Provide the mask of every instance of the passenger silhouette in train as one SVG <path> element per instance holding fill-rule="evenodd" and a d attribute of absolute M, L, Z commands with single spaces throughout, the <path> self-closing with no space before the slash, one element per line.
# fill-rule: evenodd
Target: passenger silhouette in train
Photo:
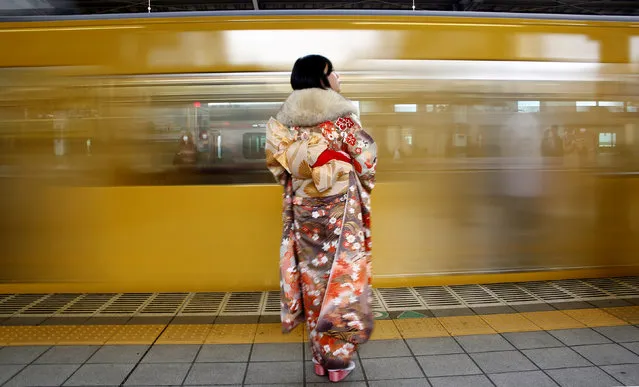
<path fill-rule="evenodd" d="M 198 156 L 197 148 L 190 133 L 185 133 L 187 134 L 183 134 L 179 141 L 178 147 L 178 151 L 174 158 L 174 165 L 196 165 Z"/>
<path fill-rule="evenodd" d="M 543 156 L 552 157 L 558 157 L 563 156 L 564 152 L 564 141 L 558 132 L 558 127 L 554 124 L 551 128 L 544 131 L 544 136 L 542 140 L 541 148 Z"/>

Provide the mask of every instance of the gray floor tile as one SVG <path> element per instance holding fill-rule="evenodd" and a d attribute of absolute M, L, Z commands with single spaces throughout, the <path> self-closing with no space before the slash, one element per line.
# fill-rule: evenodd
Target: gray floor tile
<path fill-rule="evenodd" d="M 620 365 L 602 366 L 601 368 L 606 372 L 611 375 L 618 380 L 629 386 L 634 386 L 639 385 L 639 364 L 632 364 L 630 365 Z"/>
<path fill-rule="evenodd" d="M 258 321 L 258 323 L 280 323 L 281 321 L 281 317 L 278 315 L 260 315 Z"/>
<path fill-rule="evenodd" d="M 497 306 L 492 306 L 476 307 L 471 309 L 477 314 L 480 315 L 501 314 L 505 314 L 516 313 L 514 309 L 508 306 L 504 305 L 495 305 Z"/>
<path fill-rule="evenodd" d="M 591 387 L 614 386 L 620 384 L 600 369 L 595 367 L 587 367 L 585 368 L 574 368 L 550 370 L 546 371 L 551 377 L 563 387 Z"/>
<path fill-rule="evenodd" d="M 251 356 L 251 361 L 259 362 L 272 361 L 301 361 L 303 358 L 303 343 L 269 343 L 267 344 L 259 343 L 253 345 Z"/>
<path fill-rule="evenodd" d="M 518 371 L 522 371 L 537 370 L 537 367 L 520 353 L 517 351 L 504 351 L 502 352 L 497 352 L 475 353 L 470 355 L 483 370 L 487 373 L 511 372 Z"/>
<path fill-rule="evenodd" d="M 545 303 L 534 303 L 532 304 L 511 305 L 512 308 L 521 313 L 532 312 L 544 311 L 548 311 L 557 310 L 550 305 Z"/>
<path fill-rule="evenodd" d="M 342 381 L 337 384 L 341 387 L 343 386 L 348 387 L 367 387 L 366 382 L 350 382 Z M 319 387 L 332 385 L 335 386 L 335 383 L 327 382 L 323 383 L 309 383 L 305 385 L 308 387 Z M 304 386 L 301 384 L 299 385 L 290 385 L 293 386 Z M 273 387 L 273 385 L 269 385 L 268 387 Z M 251 387 L 255 387 L 252 384 Z M 279 384 L 278 387 L 280 386 Z M 267 386 L 262 386 L 265 387 Z"/>
<path fill-rule="evenodd" d="M 84 324 L 88 317 L 52 317 L 43 321 L 41 325 L 80 325 Z"/>
<path fill-rule="evenodd" d="M 503 336 L 514 346 L 519 349 L 529 349 L 553 347 L 563 346 L 564 344 L 548 333 L 543 331 L 538 331 L 536 332 L 503 333 Z"/>
<path fill-rule="evenodd" d="M 214 324 L 253 324 L 258 323 L 259 319 L 259 315 L 251 315 L 231 316 L 225 315 L 227 316 L 217 316 Z"/>
<path fill-rule="evenodd" d="M 136 316 L 129 319 L 126 323 L 128 325 L 163 325 L 167 324 L 172 320 L 172 316 Z"/>
<path fill-rule="evenodd" d="M 4 385 L 5 387 L 20 386 L 51 386 L 60 385 L 81 365 L 77 364 L 78 365 L 29 365 L 11 379 Z"/>
<path fill-rule="evenodd" d="M 491 374 L 487 376 L 494 382 L 497 387 L 552 387 L 559 386 L 555 382 L 542 371 L 529 371 L 525 372 L 519 372 L 496 374 Z"/>
<path fill-rule="evenodd" d="M 603 344 L 601 345 L 596 345 L 580 346 L 574 347 L 575 351 L 576 351 L 596 365 L 611 365 L 618 364 L 639 363 L 639 356 L 633 353 L 617 344 Z"/>
<path fill-rule="evenodd" d="M 580 309 L 585 309 L 594 308 L 594 306 L 586 302 L 582 301 L 568 301 L 566 302 L 562 302 L 550 303 L 550 305 L 559 310 Z"/>
<path fill-rule="evenodd" d="M 305 361 L 306 372 L 305 374 L 307 383 L 321 383 L 328 382 L 327 376 L 319 376 L 314 373 L 314 365 L 312 361 Z M 361 381 L 365 380 L 364 375 L 362 371 L 362 367 L 359 361 L 356 361 L 356 368 L 349 375 L 344 381 Z"/>
<path fill-rule="evenodd" d="M 433 387 L 493 387 L 493 385 L 487 377 L 483 375 L 476 375 L 472 376 L 458 376 L 448 377 L 428 378 L 429 381 Z"/>
<path fill-rule="evenodd" d="M 416 379 L 403 379 L 385 380 L 373 381 L 369 382 L 369 387 L 431 387 L 426 378 L 418 378 Z"/>
<path fill-rule="evenodd" d="M 213 324 L 217 316 L 211 315 L 205 315 L 201 316 L 176 316 L 171 320 L 170 325 L 190 324 Z"/>
<path fill-rule="evenodd" d="M 440 317 L 464 316 L 470 316 L 475 315 L 474 311 L 469 308 L 462 307 L 458 308 L 432 309 L 433 316 Z"/>
<path fill-rule="evenodd" d="M 136 364 L 85 364 L 76 371 L 72 376 L 64 385 L 67 386 L 73 386 L 118 385 L 123 382 L 125 378 L 135 365 Z"/>
<path fill-rule="evenodd" d="M 455 338 L 467 352 L 480 352 L 495 351 L 514 350 L 515 348 L 499 335 L 471 335 L 467 336 L 460 336 Z"/>
<path fill-rule="evenodd" d="M 87 363 L 136 363 L 141 359 L 148 347 L 147 345 L 109 345 L 102 347 L 90 357 Z"/>
<path fill-rule="evenodd" d="M 198 362 L 246 362 L 248 361 L 251 348 L 250 344 L 218 344 L 214 345 L 203 345 L 195 361 Z"/>
<path fill-rule="evenodd" d="M 404 357 L 400 358 L 361 359 L 366 376 L 368 380 L 394 379 L 405 378 L 418 378 L 424 376 L 414 358 L 410 357 Z"/>
<path fill-rule="evenodd" d="M 3 347 L 0 351 L 0 364 L 29 364 L 48 349 L 48 346 L 18 346 L 16 347 Z"/>
<path fill-rule="evenodd" d="M 452 355 L 444 355 L 422 356 L 417 357 L 418 360 L 427 377 L 467 375 L 478 374 L 482 372 L 475 364 L 469 356 L 465 354 L 454 354 Z"/>
<path fill-rule="evenodd" d="M 293 383 L 303 383 L 303 364 L 300 360 L 295 362 L 249 362 L 245 383 L 248 384 L 272 384 Z"/>
<path fill-rule="evenodd" d="M 24 366 L 25 365 L 0 365 L 0 385 L 1 385 L 8 380 L 13 376 L 19 372 Z"/>
<path fill-rule="evenodd" d="M 82 364 L 98 350 L 99 346 L 54 346 L 37 359 L 35 363 L 38 364 Z"/>
<path fill-rule="evenodd" d="M 182 362 L 189 363 L 194 360 L 201 345 L 154 345 L 144 357 L 141 363 L 178 363 Z"/>
<path fill-rule="evenodd" d="M 628 342 L 639 341 L 639 328 L 632 326 L 616 326 L 612 327 L 605 327 L 593 328 L 598 332 L 610 339 L 617 342 Z"/>
<path fill-rule="evenodd" d="M 127 316 L 123 316 L 119 317 L 115 316 L 98 316 L 96 317 L 91 317 L 83 323 L 86 325 L 122 325 L 127 323 L 132 317 Z"/>
<path fill-rule="evenodd" d="M 245 363 L 195 363 L 191 369 L 186 379 L 185 384 L 190 385 L 215 384 L 241 384 L 243 380 L 247 364 Z"/>
<path fill-rule="evenodd" d="M 633 342 L 631 343 L 626 343 L 620 344 L 635 353 L 639 355 L 639 342 Z"/>
<path fill-rule="evenodd" d="M 565 344 L 570 346 L 577 345 L 602 344 L 611 343 L 611 341 L 602 335 L 589 328 L 582 328 L 578 329 L 553 330 L 547 331 Z"/>
<path fill-rule="evenodd" d="M 416 356 L 425 355 L 450 354 L 463 353 L 463 350 L 453 338 L 449 337 L 442 337 L 438 338 L 430 338 L 408 339 L 406 341 L 411 350 Z"/>
<path fill-rule="evenodd" d="M 633 304 L 631 303 L 621 299 L 608 299 L 606 300 L 597 300 L 587 301 L 591 304 L 597 307 L 598 308 L 621 307 L 626 306 L 630 306 Z"/>
<path fill-rule="evenodd" d="M 549 348 L 539 349 L 523 350 L 522 352 L 529 358 L 539 367 L 543 369 L 568 368 L 572 367 L 593 366 L 590 362 L 584 358 L 579 354 L 568 347 L 562 347 L 560 348 Z"/>
<path fill-rule="evenodd" d="M 278 383 L 277 386 L 288 387 L 302 387 L 305 385 L 302 383 L 286 383 L 284 384 Z M 245 386 L 256 387 L 274 387 L 274 385 L 272 384 L 245 384 Z M 324 385 L 322 384 L 316 384 L 319 385 Z"/>
<path fill-rule="evenodd" d="M 173 364 L 167 363 L 165 364 L 139 364 L 130 376 L 125 384 L 126 385 L 147 385 L 156 386 L 177 385 L 181 385 L 191 365 L 187 363 L 175 363 Z"/>
<path fill-rule="evenodd" d="M 403 340 L 377 340 L 368 342 L 364 345 L 362 345 L 358 352 L 361 358 L 372 358 L 389 357 L 412 356 L 410 351 Z"/>
<path fill-rule="evenodd" d="M 15 318 L 10 318 L 2 321 L 2 325 L 9 326 L 14 326 L 27 325 L 32 326 L 39 325 L 49 317 L 13 317 Z"/>

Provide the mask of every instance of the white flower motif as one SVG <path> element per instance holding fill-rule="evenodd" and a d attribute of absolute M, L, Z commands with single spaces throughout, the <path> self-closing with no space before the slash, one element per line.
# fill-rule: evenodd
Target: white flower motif
<path fill-rule="evenodd" d="M 355 210 L 352 206 L 350 209 L 349 207 L 349 212 L 350 214 L 354 214 L 355 212 Z"/>
<path fill-rule="evenodd" d="M 339 228 L 337 228 L 334 230 L 334 234 L 339 235 L 341 234 L 341 229 Z"/>
<path fill-rule="evenodd" d="M 355 240 L 356 239 L 354 235 L 350 234 L 346 237 L 346 239 L 349 243 L 353 243 Z"/>
<path fill-rule="evenodd" d="M 358 243 L 353 244 L 353 248 L 357 250 L 361 248 L 361 244 L 357 242 Z"/>
<path fill-rule="evenodd" d="M 361 213 L 358 213 L 357 216 L 358 220 L 362 221 L 360 220 L 362 220 L 362 216 Z"/>
<path fill-rule="evenodd" d="M 324 251 L 328 251 L 330 248 L 331 247 L 329 243 L 325 242 L 325 244 L 324 242 L 322 248 Z"/>
<path fill-rule="evenodd" d="M 317 241 L 319 239 L 319 235 L 317 234 L 313 234 L 312 239 L 312 240 Z"/>
<path fill-rule="evenodd" d="M 337 220 L 336 218 L 332 217 L 331 217 L 329 221 L 330 224 L 335 224 Z"/>
<path fill-rule="evenodd" d="M 315 219 L 320 217 L 320 215 L 318 211 L 313 211 L 312 213 L 312 217 L 315 218 Z"/>

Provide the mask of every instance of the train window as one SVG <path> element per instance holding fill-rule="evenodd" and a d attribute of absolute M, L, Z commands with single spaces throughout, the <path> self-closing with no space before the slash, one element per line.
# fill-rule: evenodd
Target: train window
<path fill-rule="evenodd" d="M 243 136 L 243 154 L 245 158 L 250 159 L 261 159 L 265 158 L 266 133 L 245 133 Z"/>
<path fill-rule="evenodd" d="M 417 111 L 417 105 L 415 104 L 395 104 L 394 106 L 394 110 L 395 112 L 406 113 L 412 113 Z"/>
<path fill-rule="evenodd" d="M 540 112 L 540 101 L 518 101 L 517 104 L 518 112 L 533 113 Z"/>
<path fill-rule="evenodd" d="M 599 133 L 599 147 L 602 148 L 612 148 L 616 146 L 616 133 Z"/>
<path fill-rule="evenodd" d="M 576 108 L 577 112 L 585 112 L 590 111 L 591 108 L 597 106 L 597 102 L 595 101 L 576 101 Z"/>

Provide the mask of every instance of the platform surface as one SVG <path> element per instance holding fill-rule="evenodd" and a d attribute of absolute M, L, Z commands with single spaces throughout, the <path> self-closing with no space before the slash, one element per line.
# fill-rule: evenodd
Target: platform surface
<path fill-rule="evenodd" d="M 360 348 L 356 369 L 342 385 L 359 386 L 604 386 L 639 385 L 639 277 L 611 278 L 458 286 L 375 289 L 376 328 L 370 341 Z M 280 333 L 278 292 L 247 293 L 43 294 L 0 294 L 0 386 L 80 386 L 249 385 L 308 386 L 329 384 L 327 378 L 314 376 L 305 332 L 301 327 L 287 336 Z"/>

